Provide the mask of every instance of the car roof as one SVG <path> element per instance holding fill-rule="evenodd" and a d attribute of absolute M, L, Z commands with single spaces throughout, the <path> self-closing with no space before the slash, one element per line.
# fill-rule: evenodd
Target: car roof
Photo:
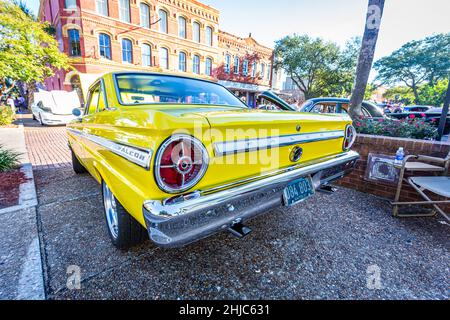
<path fill-rule="evenodd" d="M 159 72 L 155 72 L 149 71 L 151 72 L 141 71 L 119 71 L 117 72 L 111 72 L 104 75 L 104 76 L 113 75 L 111 76 L 122 75 L 142 75 L 163 76 L 167 76 L 181 78 L 195 80 L 218 84 L 218 82 L 202 78 L 191 76 L 183 75 L 172 73 L 166 72 L 168 73 Z"/>
<path fill-rule="evenodd" d="M 322 97 L 320 98 L 316 98 L 310 99 L 307 101 L 318 102 L 325 101 L 334 102 L 338 102 L 349 103 L 350 101 L 350 99 L 343 98 L 327 97 Z"/>

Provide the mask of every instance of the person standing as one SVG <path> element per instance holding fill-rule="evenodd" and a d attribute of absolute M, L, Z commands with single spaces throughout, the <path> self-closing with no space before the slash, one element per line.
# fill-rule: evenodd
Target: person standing
<path fill-rule="evenodd" d="M 18 99 L 19 107 L 19 113 L 25 113 L 26 107 L 25 103 L 25 99 L 21 94 L 21 97 L 20 95 Z"/>
<path fill-rule="evenodd" d="M 10 95 L 9 95 L 6 102 L 8 103 L 6 104 L 10 106 L 13 113 L 14 115 L 16 111 L 15 108 L 15 102 L 14 98 Z"/>

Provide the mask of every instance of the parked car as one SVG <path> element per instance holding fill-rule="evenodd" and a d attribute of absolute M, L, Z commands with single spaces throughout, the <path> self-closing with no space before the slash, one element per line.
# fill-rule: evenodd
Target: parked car
<path fill-rule="evenodd" d="M 320 189 L 351 171 L 360 155 L 350 150 L 357 136 L 349 117 L 344 115 L 325 116 L 321 115 L 251 109 L 220 84 L 199 79 L 154 73 L 113 73 L 104 75 L 90 87 L 86 107 L 82 114 L 79 109 L 73 110 L 78 119 L 68 125 L 68 138 L 71 151 L 74 171 L 78 173 L 88 172 L 101 184 L 105 217 L 112 243 L 121 248 L 133 246 L 149 238 L 161 247 L 180 247 L 224 230 L 244 238 L 250 231 L 244 222 L 275 207 L 294 205 L 307 199 Z"/>
<path fill-rule="evenodd" d="M 332 113 L 347 113 L 349 108 L 350 100 L 342 98 L 314 98 L 316 99 L 311 99 L 305 102 L 300 109 L 301 112 L 308 112 L 325 114 Z M 362 111 L 365 116 L 371 118 L 383 118 L 384 114 L 383 109 L 374 104 L 370 102 L 364 101 L 362 104 Z"/>
<path fill-rule="evenodd" d="M 423 113 L 427 112 L 434 107 L 430 106 L 424 106 L 418 105 L 414 105 L 412 106 L 407 106 L 403 107 L 403 113 L 415 112 L 419 112 Z"/>
<path fill-rule="evenodd" d="M 73 109 L 81 107 L 77 93 L 75 91 L 71 92 L 61 91 L 42 91 L 34 93 L 34 102 L 31 107 L 33 119 L 38 121 L 42 125 L 64 125 L 75 119 L 72 113 Z"/>

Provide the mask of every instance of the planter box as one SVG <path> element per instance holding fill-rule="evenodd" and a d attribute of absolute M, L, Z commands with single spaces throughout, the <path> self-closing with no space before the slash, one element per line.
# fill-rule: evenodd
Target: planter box
<path fill-rule="evenodd" d="M 0 214 L 2 214 L 19 210 L 37 205 L 37 199 L 32 168 L 31 164 L 26 164 L 21 166 L 19 170 L 13 170 L 8 173 L 0 173 L 0 175 L 11 178 L 6 181 L 2 181 L 0 185 L 1 196 L 0 207 Z"/>
<path fill-rule="evenodd" d="M 355 144 L 352 149 L 360 153 L 361 159 L 354 171 L 343 179 L 338 182 L 339 185 L 392 200 L 395 198 L 396 186 L 383 183 L 368 181 L 365 176 L 369 154 L 374 154 L 395 155 L 397 151 L 400 147 L 404 147 L 406 155 L 425 155 L 444 158 L 450 153 L 450 142 L 441 142 L 409 139 L 367 135 L 359 134 Z M 422 200 L 412 188 L 406 187 L 403 190 L 401 200 L 410 201 Z"/>

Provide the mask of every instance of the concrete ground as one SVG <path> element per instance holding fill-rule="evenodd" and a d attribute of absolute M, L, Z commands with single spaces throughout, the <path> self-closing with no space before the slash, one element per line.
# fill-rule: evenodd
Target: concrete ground
<path fill-rule="evenodd" d="M 4 146 L 7 150 L 12 150 L 20 154 L 19 159 L 21 170 L 30 181 L 20 186 L 20 194 L 18 203 L 14 206 L 0 209 L 0 299 L 43 299 L 45 296 L 42 274 L 42 265 L 41 261 L 39 240 L 37 227 L 36 204 L 36 196 L 33 178 L 33 173 L 27 151 L 24 132 L 24 127 L 21 125 L 16 128 L 0 128 L 0 145 Z"/>
<path fill-rule="evenodd" d="M 239 241 L 225 232 L 182 249 L 170 250 L 159 249 L 149 242 L 132 250 L 122 251 L 115 249 L 109 241 L 103 216 L 99 186 L 89 175 L 76 175 L 63 163 L 43 169 L 31 155 L 31 161 L 36 163 L 35 176 L 39 201 L 37 216 L 46 295 L 50 299 L 450 299 L 450 239 L 449 226 L 441 223 L 436 219 L 420 219 L 400 220 L 390 217 L 391 207 L 385 200 L 343 188 L 333 195 L 318 194 L 303 204 L 290 208 L 277 209 L 248 223 L 255 231 L 247 238 Z M 77 278 L 79 267 L 81 286 L 71 286 Z M 45 136 L 47 132 L 55 129 L 39 128 L 39 135 Z M 55 156 L 56 161 L 65 161 L 65 156 Z"/>

